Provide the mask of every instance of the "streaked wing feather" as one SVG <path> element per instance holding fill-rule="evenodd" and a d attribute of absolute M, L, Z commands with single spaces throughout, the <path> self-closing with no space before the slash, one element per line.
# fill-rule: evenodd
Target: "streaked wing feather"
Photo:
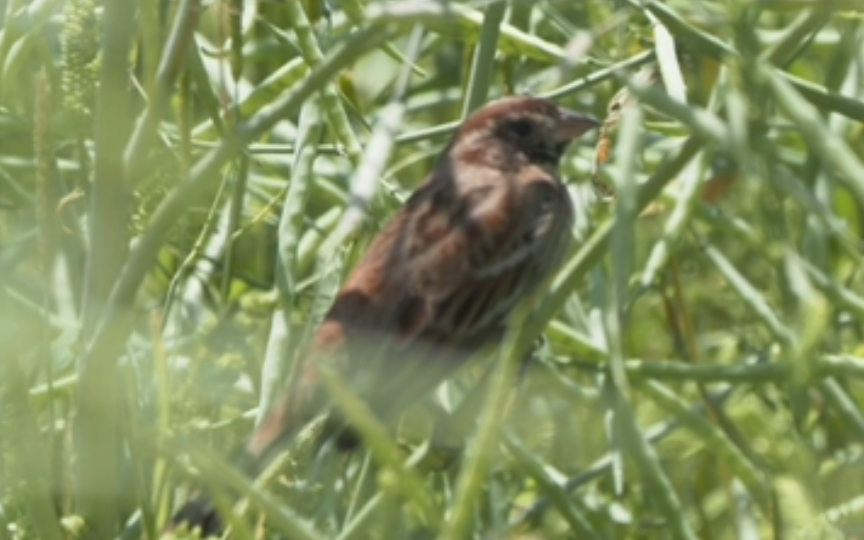
<path fill-rule="evenodd" d="M 549 180 L 540 179 L 518 185 L 503 183 L 482 186 L 462 195 L 463 205 L 454 212 L 453 204 L 434 204 L 436 200 L 431 194 L 424 202 L 425 207 L 410 224 L 413 228 L 407 237 L 425 239 L 423 245 L 410 246 L 406 253 L 412 291 L 422 297 L 434 301 L 436 316 L 429 319 L 440 331 L 467 336 L 498 326 L 530 286 L 539 278 L 536 266 L 546 264 L 530 261 L 549 248 L 546 234 L 560 210 L 562 191 Z M 556 255 L 543 253 L 539 257 Z"/>

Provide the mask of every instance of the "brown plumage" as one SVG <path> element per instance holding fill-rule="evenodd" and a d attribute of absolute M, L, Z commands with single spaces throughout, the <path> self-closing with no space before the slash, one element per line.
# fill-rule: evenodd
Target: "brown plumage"
<path fill-rule="evenodd" d="M 479 348 L 501 339 L 513 308 L 539 288 L 560 263 L 567 248 L 573 216 L 570 198 L 558 175 L 559 160 L 569 142 L 597 124 L 595 120 L 566 111 L 546 100 L 522 97 L 496 101 L 470 116 L 458 131 L 429 176 L 375 239 L 344 285 L 316 335 L 303 364 L 298 381 L 273 408 L 250 438 L 245 450 L 254 461 L 264 459 L 277 442 L 294 436 L 299 428 L 326 408 L 327 398 L 317 373 L 321 361 L 332 362 L 373 411 L 384 418 L 398 415 L 407 404 L 435 388 Z"/>
<path fill-rule="evenodd" d="M 595 120 L 562 110 L 548 101 L 531 98 L 510 98 L 493 103 L 471 116 L 462 126 L 430 175 L 375 239 L 342 288 L 316 336 L 306 360 L 298 388 L 288 392 L 252 436 L 247 448 L 252 457 L 262 456 L 274 442 L 292 433 L 320 410 L 326 399 L 317 380 L 316 366 L 321 356 L 336 362 L 343 375 L 379 415 L 398 414 L 407 403 L 437 386 L 477 349 L 500 338 L 513 307 L 537 289 L 561 261 L 568 242 L 573 217 L 570 197 L 558 177 L 558 162 L 568 142 L 596 124 Z"/>

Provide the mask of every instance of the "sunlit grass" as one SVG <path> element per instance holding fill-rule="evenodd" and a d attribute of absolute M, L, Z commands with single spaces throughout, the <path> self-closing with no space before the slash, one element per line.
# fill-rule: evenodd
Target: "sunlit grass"
<path fill-rule="evenodd" d="M 864 310 L 860 261 L 864 188 L 864 45 L 859 4 L 794 2 L 406 1 L 200 2 L 8 1 L 0 22 L 0 539 L 158 538 L 173 510 L 199 490 L 212 495 L 236 538 L 260 538 L 262 526 L 284 538 L 853 538 L 862 534 Z M 524 312 L 502 346 L 390 425 L 368 414 L 335 373 L 327 383 L 367 444 L 346 455 L 319 440 L 315 422 L 257 479 L 248 477 L 233 457 L 256 419 L 278 394 L 341 281 L 373 235 L 423 178 L 463 114 L 507 92 L 550 96 L 568 107 L 606 119 L 601 138 L 573 147 L 562 166 L 579 212 L 571 255 L 536 306 Z M 615 190 L 611 201 L 597 196 L 595 185 Z"/>

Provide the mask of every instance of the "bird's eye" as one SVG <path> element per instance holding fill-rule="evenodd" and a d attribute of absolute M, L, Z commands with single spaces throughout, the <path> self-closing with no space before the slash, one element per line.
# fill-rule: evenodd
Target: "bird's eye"
<path fill-rule="evenodd" d="M 524 137 L 530 135 L 532 131 L 532 126 L 530 122 L 526 120 L 515 120 L 510 123 L 510 128 L 512 132 L 521 137 Z"/>

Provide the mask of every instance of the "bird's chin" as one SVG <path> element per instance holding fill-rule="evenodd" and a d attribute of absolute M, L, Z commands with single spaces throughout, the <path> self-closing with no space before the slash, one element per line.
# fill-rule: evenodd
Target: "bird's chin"
<path fill-rule="evenodd" d="M 557 156 L 558 161 L 564 154 L 570 142 L 569 140 L 567 141 L 562 141 L 556 144 L 555 148 L 555 152 Z"/>

